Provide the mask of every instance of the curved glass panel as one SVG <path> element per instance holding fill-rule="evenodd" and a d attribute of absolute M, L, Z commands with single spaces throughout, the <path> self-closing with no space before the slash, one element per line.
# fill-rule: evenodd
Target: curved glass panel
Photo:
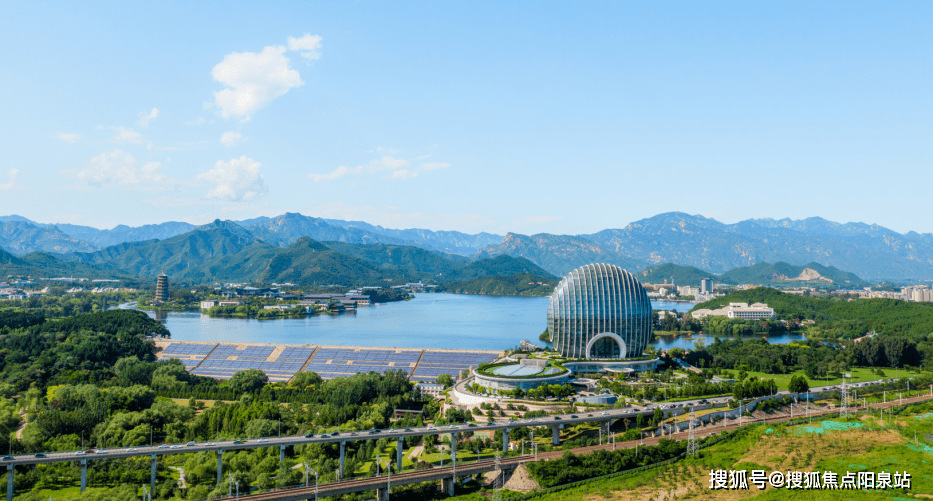
<path fill-rule="evenodd" d="M 582 358 L 586 356 L 588 343 L 596 337 L 607 332 L 618 335 L 624 341 L 624 346 L 611 337 L 604 337 L 597 340 L 590 351 L 591 358 L 632 358 L 641 356 L 651 337 L 651 304 L 644 289 L 634 276 L 616 265 L 606 264 L 589 264 L 572 271 L 558 284 L 550 298 L 547 321 L 553 347 L 565 357 Z"/>

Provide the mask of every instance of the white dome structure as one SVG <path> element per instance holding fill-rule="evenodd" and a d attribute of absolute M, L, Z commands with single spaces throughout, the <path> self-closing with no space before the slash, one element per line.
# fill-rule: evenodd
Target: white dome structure
<path fill-rule="evenodd" d="M 622 359 L 640 357 L 652 337 L 652 306 L 644 289 L 634 276 L 618 266 L 607 264 L 589 264 L 571 271 L 557 286 L 551 296 L 548 311 L 548 328 L 554 348 L 564 357 L 580 359 Z"/>

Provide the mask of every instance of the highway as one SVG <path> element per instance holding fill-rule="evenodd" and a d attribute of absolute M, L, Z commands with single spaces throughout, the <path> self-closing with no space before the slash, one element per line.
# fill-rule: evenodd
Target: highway
<path fill-rule="evenodd" d="M 316 492 L 319 497 L 338 495 L 422 482 L 451 479 L 455 475 L 460 477 L 493 471 L 497 468 L 493 459 L 470 463 L 458 463 L 455 469 L 451 465 L 421 470 L 408 471 L 398 474 L 373 476 L 323 484 L 280 489 L 249 495 L 242 493 L 238 497 L 248 501 L 293 501 L 313 499 Z M 639 440 L 575 448 L 571 451 L 577 455 L 590 453 L 600 450 L 611 450 L 635 447 L 641 445 L 657 445 L 661 439 L 686 439 L 689 433 L 685 431 L 662 437 L 652 437 Z M 559 458 L 564 454 L 564 450 L 546 452 L 509 457 L 500 459 L 500 469 L 509 470 L 519 464 L 535 461 L 545 461 Z M 763 423 L 775 423 L 791 420 L 788 416 L 760 419 L 749 419 L 743 422 L 741 426 L 737 423 L 718 426 L 708 426 L 700 430 L 698 436 L 703 437 L 724 431 L 731 431 L 747 425 Z M 820 408 L 809 413 L 811 418 L 838 414 L 839 410 Z M 886 403 L 869 404 L 867 409 L 879 409 L 899 405 L 899 400 L 895 399 Z M 913 403 L 933 398 L 929 395 L 925 394 L 903 399 L 903 403 Z M 860 406 L 849 409 L 852 411 L 865 410 L 867 407 Z M 222 498 L 227 501 L 234 501 L 237 497 Z"/>
<path fill-rule="evenodd" d="M 230 451 L 263 447 L 290 446 L 317 443 L 335 443 L 384 438 L 394 438 L 458 432 L 472 432 L 506 430 L 517 428 L 542 426 L 553 427 L 572 424 L 637 418 L 637 414 L 652 414 L 657 406 L 666 411 L 682 411 L 684 407 L 724 406 L 732 397 L 720 397 L 711 399 L 700 398 L 672 403 L 649 404 L 624 408 L 582 412 L 527 419 L 512 420 L 508 422 L 476 423 L 418 427 L 401 429 L 367 430 L 321 434 L 310 436 L 299 435 L 275 437 L 180 444 L 163 444 L 125 448 L 101 449 L 87 449 L 95 452 L 75 451 L 3 456 L 0 465 L 25 465 L 111 458 L 119 458 L 218 451 Z M 838 390 L 839 385 L 811 388 L 811 393 L 815 394 Z M 857 389 L 871 383 L 848 384 L 849 389 Z M 780 391 L 777 395 L 791 395 L 786 391 Z"/>

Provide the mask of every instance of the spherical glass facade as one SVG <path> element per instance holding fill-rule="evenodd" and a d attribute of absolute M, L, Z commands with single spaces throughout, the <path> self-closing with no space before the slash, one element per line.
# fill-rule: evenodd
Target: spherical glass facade
<path fill-rule="evenodd" d="M 566 357 L 577 358 L 609 359 L 632 358 L 641 356 L 652 335 L 652 307 L 646 292 L 635 277 L 618 266 L 606 264 L 589 264 L 572 271 L 560 282 L 551 296 L 548 311 L 548 328 L 554 348 Z"/>

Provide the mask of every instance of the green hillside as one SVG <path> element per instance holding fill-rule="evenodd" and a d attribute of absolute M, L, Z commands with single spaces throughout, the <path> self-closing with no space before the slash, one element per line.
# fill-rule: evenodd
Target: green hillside
<path fill-rule="evenodd" d="M 671 263 L 667 263 L 648 268 L 635 274 L 639 281 L 643 283 L 657 284 L 666 282 L 682 285 L 699 285 L 702 279 L 716 277 L 716 275 L 691 266 L 683 266 Z"/>
<path fill-rule="evenodd" d="M 719 276 L 718 281 L 731 284 L 754 284 L 790 286 L 798 285 L 817 286 L 828 286 L 833 285 L 845 288 L 859 288 L 869 284 L 851 272 L 846 272 L 833 267 L 827 267 L 814 262 L 801 266 L 797 266 L 782 262 L 771 264 L 762 262 L 748 267 L 735 268 Z"/>
<path fill-rule="evenodd" d="M 18 258 L 0 248 L 0 279 L 4 279 L 10 276 L 25 276 L 33 278 L 70 277 L 96 279 L 119 279 L 124 281 L 124 285 L 136 284 L 138 278 L 131 274 L 122 271 L 80 262 L 63 261 L 49 254 L 38 252 L 32 252 Z"/>
<path fill-rule="evenodd" d="M 368 261 L 378 267 L 382 272 L 397 276 L 408 276 L 419 279 L 437 281 L 470 263 L 469 259 L 464 257 L 410 246 L 382 244 L 355 244 L 343 242 L 327 241 L 322 243 L 328 247 L 344 254 Z"/>
<path fill-rule="evenodd" d="M 933 331 L 933 303 L 908 302 L 890 299 L 859 299 L 850 301 L 845 298 L 815 298 L 783 293 L 771 288 L 760 287 L 748 290 L 735 292 L 697 305 L 691 310 L 720 308 L 731 302 L 764 303 L 773 308 L 778 319 L 791 320 L 814 320 L 818 329 L 826 336 L 836 338 L 855 338 L 872 331 L 885 335 L 899 335 L 915 340 L 927 340 Z"/>
<path fill-rule="evenodd" d="M 176 279 L 194 283 L 218 281 L 239 281 L 269 284 L 290 282 L 301 286 L 338 284 L 344 286 L 368 284 L 384 285 L 404 281 L 405 277 L 397 273 L 386 273 L 368 261 L 340 253 L 308 237 L 302 237 L 288 247 L 283 248 L 257 242 L 233 255 L 215 257 L 202 265 L 183 270 L 176 274 Z"/>
<path fill-rule="evenodd" d="M 119 244 L 94 253 L 77 253 L 71 258 L 79 260 L 121 269 L 127 272 L 142 276 L 156 276 L 163 270 L 169 275 L 179 275 L 189 268 L 196 268 L 213 258 L 231 255 L 260 242 L 246 230 L 232 222 L 216 220 L 214 222 L 178 236 L 163 240 Z"/>
<path fill-rule="evenodd" d="M 445 277 L 438 277 L 444 282 L 464 282 L 479 278 L 491 276 L 510 277 L 516 274 L 529 274 L 541 277 L 545 280 L 557 281 L 559 279 L 527 259 L 520 257 L 514 257 L 507 255 L 500 255 L 492 258 L 478 259 L 457 270 L 450 273 Z"/>
<path fill-rule="evenodd" d="M 440 285 L 436 288 L 436 292 L 443 292 L 486 295 L 517 296 L 549 296 L 559 281 L 553 277 L 548 278 L 528 273 L 519 273 L 509 276 L 489 276 L 464 282 L 452 282 Z"/>

